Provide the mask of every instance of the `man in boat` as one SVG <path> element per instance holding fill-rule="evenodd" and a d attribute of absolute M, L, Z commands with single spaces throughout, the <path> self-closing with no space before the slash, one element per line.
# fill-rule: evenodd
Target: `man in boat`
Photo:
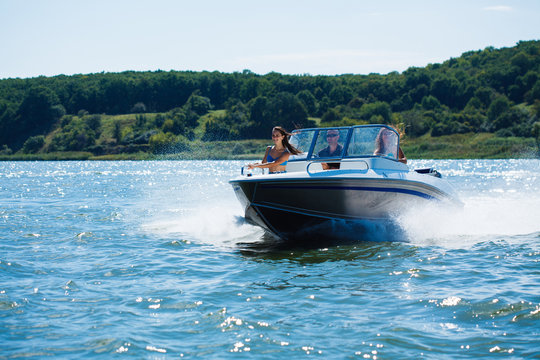
<path fill-rule="evenodd" d="M 326 132 L 326 138 L 328 146 L 317 153 L 319 157 L 341 157 L 343 150 L 343 146 L 339 144 L 339 131 L 335 129 L 331 129 Z M 340 163 L 321 163 L 323 170 L 334 169 L 340 169 Z"/>

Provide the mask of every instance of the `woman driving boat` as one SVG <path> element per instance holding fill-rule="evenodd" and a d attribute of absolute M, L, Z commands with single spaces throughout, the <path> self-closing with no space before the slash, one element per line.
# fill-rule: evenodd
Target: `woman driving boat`
<path fill-rule="evenodd" d="M 286 171 L 286 165 L 291 154 L 296 155 L 300 153 L 300 151 L 290 144 L 288 140 L 291 135 L 282 126 L 277 126 L 272 129 L 272 141 L 274 142 L 274 146 L 268 146 L 261 163 L 256 163 L 248 164 L 248 169 L 259 168 L 268 168 L 270 173 L 278 173 Z"/>

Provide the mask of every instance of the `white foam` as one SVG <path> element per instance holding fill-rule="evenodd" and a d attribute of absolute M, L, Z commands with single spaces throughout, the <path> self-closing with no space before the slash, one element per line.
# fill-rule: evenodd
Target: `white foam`
<path fill-rule="evenodd" d="M 426 206 L 413 208 L 399 217 L 398 221 L 412 243 L 437 242 L 444 238 L 443 245 L 453 243 L 456 247 L 482 241 L 487 237 L 520 235 L 540 232 L 540 194 L 525 194 L 514 192 L 505 191 L 501 193 L 495 192 L 481 196 L 462 199 L 465 205 L 461 208 L 434 203 Z"/>
<path fill-rule="evenodd" d="M 182 213 L 172 214 L 164 214 L 158 215 L 142 226 L 147 231 L 164 237 L 177 236 L 199 243 L 230 247 L 235 245 L 240 239 L 245 238 L 258 239 L 264 232 L 260 229 L 244 222 L 240 207 L 236 205 L 233 207 L 222 204 L 202 206 Z"/>

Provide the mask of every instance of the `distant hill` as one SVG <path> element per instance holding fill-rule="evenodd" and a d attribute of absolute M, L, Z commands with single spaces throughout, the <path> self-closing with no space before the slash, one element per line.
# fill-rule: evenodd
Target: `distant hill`
<path fill-rule="evenodd" d="M 483 50 L 466 52 L 459 57 L 421 68 L 412 67 L 402 73 L 324 76 L 268 74 L 259 75 L 246 70 L 241 73 L 158 71 L 154 72 L 126 72 L 0 80 L 0 155 L 83 151 L 97 155 L 139 152 L 148 153 L 163 153 L 181 151 L 195 140 L 201 142 L 267 138 L 273 125 L 281 125 L 288 129 L 303 127 L 380 123 L 392 124 L 398 127 L 411 139 L 423 136 L 439 137 L 445 135 L 473 133 L 492 133 L 501 138 L 511 137 L 540 138 L 540 41 L 521 41 L 513 47 L 497 49 L 490 47 Z"/>

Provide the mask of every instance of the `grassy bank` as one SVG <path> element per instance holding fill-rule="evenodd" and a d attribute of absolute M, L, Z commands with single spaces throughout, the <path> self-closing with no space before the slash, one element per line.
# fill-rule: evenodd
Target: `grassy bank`
<path fill-rule="evenodd" d="M 539 150 L 534 138 L 498 137 L 490 133 L 481 133 L 477 134 L 459 134 L 437 137 L 425 136 L 413 139 L 409 138 L 405 138 L 402 142 L 402 147 L 407 157 L 411 159 L 422 159 L 426 158 L 437 159 L 497 159 L 520 158 L 537 158 L 539 155 Z"/>
<path fill-rule="evenodd" d="M 437 137 L 425 136 L 417 138 L 406 138 L 402 140 L 402 147 L 408 159 L 465 159 L 470 158 L 479 159 L 538 158 L 539 150 L 533 138 L 519 138 L 513 137 L 503 138 L 487 133 L 478 134 L 459 134 Z M 151 160 L 155 159 L 174 160 L 178 159 L 187 160 L 221 159 L 242 160 L 261 159 L 267 146 L 271 144 L 271 140 L 255 140 L 205 142 L 197 140 L 190 143 L 188 147 L 178 151 L 171 149 L 170 153 L 157 155 L 143 152 L 131 153 L 112 154 L 97 156 L 87 152 L 63 152 L 28 154 L 0 155 L 0 161 L 13 160 L 27 161 L 48 160 Z"/>

